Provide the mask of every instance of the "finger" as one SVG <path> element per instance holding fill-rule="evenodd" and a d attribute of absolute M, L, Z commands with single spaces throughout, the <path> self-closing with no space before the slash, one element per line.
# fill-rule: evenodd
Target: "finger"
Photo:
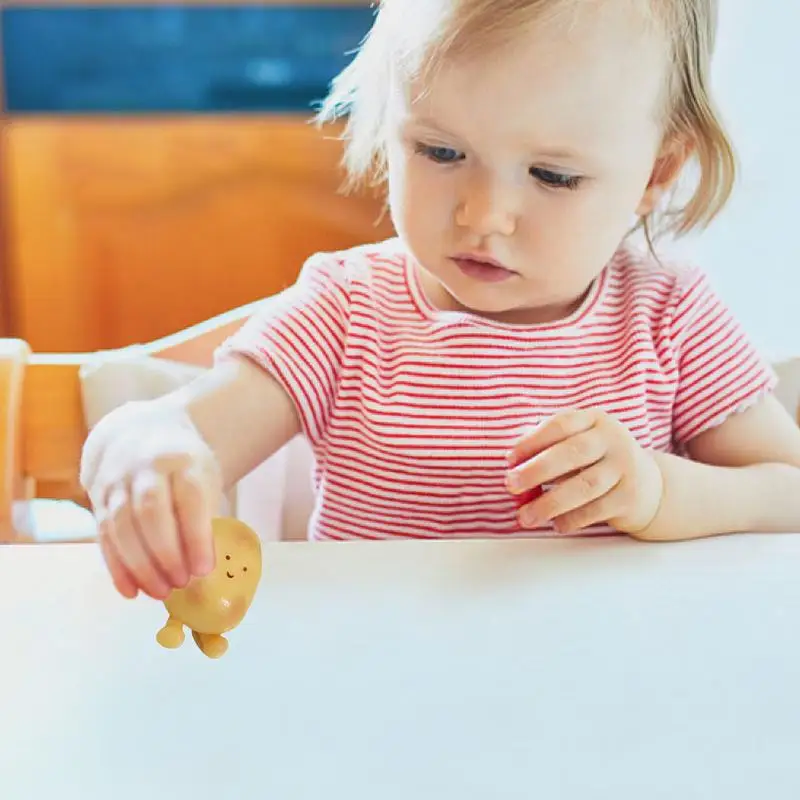
<path fill-rule="evenodd" d="M 134 599 L 138 594 L 138 585 L 121 560 L 114 546 L 108 527 L 112 523 L 108 521 L 99 530 L 98 541 L 102 555 L 111 575 L 115 587 L 120 594 L 129 599 Z"/>
<path fill-rule="evenodd" d="M 607 439 L 595 428 L 590 429 L 557 443 L 530 459 L 523 462 L 508 473 L 507 484 L 510 491 L 515 494 L 556 481 L 564 476 L 584 469 L 596 463 L 606 455 L 608 447 Z"/>
<path fill-rule="evenodd" d="M 157 562 L 161 570 L 174 587 L 182 588 L 187 584 L 190 576 L 188 566 L 185 560 L 169 487 L 169 478 L 153 470 L 146 470 L 137 474 L 131 484 L 132 506 L 135 523 L 148 551 Z"/>
<path fill-rule="evenodd" d="M 520 509 L 520 522 L 525 527 L 535 527 L 563 516 L 587 505 L 615 489 L 620 483 L 622 476 L 620 471 L 607 461 L 603 460 L 597 464 L 552 487 L 539 498 Z"/>
<path fill-rule="evenodd" d="M 598 412 L 593 409 L 585 409 L 564 412 L 548 419 L 521 438 L 507 454 L 508 464 L 513 467 L 564 440 L 588 430 L 598 421 Z"/>
<path fill-rule="evenodd" d="M 99 523 L 99 519 L 107 519 L 108 515 L 108 499 L 111 491 L 115 486 L 104 480 L 95 480 L 88 485 L 83 487 L 86 493 L 91 509 Z"/>
<path fill-rule="evenodd" d="M 553 523 L 556 529 L 561 533 L 575 533 L 581 530 L 597 524 L 606 524 L 623 510 L 624 502 L 616 491 L 612 491 L 583 506 L 565 514 L 554 518 Z"/>
<path fill-rule="evenodd" d="M 97 481 L 102 471 L 108 471 L 108 464 L 109 460 L 106 456 L 109 448 L 109 440 L 115 425 L 114 420 L 119 416 L 121 409 L 119 408 L 102 417 L 88 432 L 82 448 L 79 469 L 79 480 L 82 487 L 88 492 L 89 487 Z"/>
<path fill-rule="evenodd" d="M 108 511 L 113 527 L 110 533 L 110 540 L 124 565 L 142 591 L 156 599 L 165 599 L 172 589 L 158 568 L 156 562 L 146 548 L 142 537 L 135 523 L 129 499 L 129 492 L 125 486 L 119 486 L 113 490 L 109 498 Z"/>
<path fill-rule="evenodd" d="M 215 563 L 214 545 L 211 524 L 213 513 L 205 488 L 205 481 L 197 471 L 193 470 L 182 473 L 174 473 L 171 481 L 174 507 L 182 541 L 191 573 L 196 576 L 206 575 L 214 569 Z"/>

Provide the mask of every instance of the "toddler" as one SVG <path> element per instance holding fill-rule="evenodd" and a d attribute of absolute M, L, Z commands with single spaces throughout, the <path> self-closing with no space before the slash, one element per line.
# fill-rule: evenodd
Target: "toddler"
<path fill-rule="evenodd" d="M 656 234 L 680 235 L 705 226 L 724 208 L 734 182 L 734 155 L 709 93 L 709 66 L 715 35 L 717 0 L 383 0 L 360 52 L 334 83 L 320 114 L 322 122 L 345 116 L 346 165 L 351 182 L 384 186 L 397 237 L 339 252 L 314 254 L 302 267 L 296 285 L 270 299 L 217 352 L 213 369 L 186 388 L 153 402 L 126 405 L 105 418 L 88 436 L 80 475 L 98 519 L 102 551 L 117 589 L 129 598 L 141 591 L 157 599 L 213 568 L 210 523 L 223 491 L 298 434 L 306 435 L 315 454 L 316 504 L 308 532 L 311 540 L 598 535 L 628 535 L 645 540 L 674 540 L 745 531 L 800 531 L 800 430 L 772 394 L 776 378 L 698 269 L 665 263 L 655 253 Z M 682 176 L 693 179 L 681 203 Z M 648 247 L 632 243 L 639 230 Z"/>

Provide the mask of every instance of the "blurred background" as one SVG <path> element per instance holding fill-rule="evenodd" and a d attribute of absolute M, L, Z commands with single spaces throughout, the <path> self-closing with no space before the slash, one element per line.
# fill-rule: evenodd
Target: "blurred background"
<path fill-rule="evenodd" d="M 376 196 L 341 196 L 341 148 L 336 129 L 319 130 L 309 122 L 332 77 L 345 65 L 371 24 L 373 11 L 366 2 L 338 2 L 133 4 L 106 0 L 89 4 L 0 2 L 4 114 L 0 122 L 0 282 L 3 334 L 24 337 L 35 350 L 68 351 L 112 348 L 161 337 L 284 288 L 294 280 L 305 258 L 316 250 L 345 247 L 391 234 Z"/>
<path fill-rule="evenodd" d="M 108 0 L 89 4 L 0 2 L 0 96 L 0 335 L 22 336 L 37 350 L 68 351 L 117 347 L 161 337 L 290 285 L 308 254 L 319 249 L 344 247 L 392 234 L 377 197 L 339 195 L 341 147 L 334 130 L 318 131 L 308 123 L 314 107 L 370 26 L 373 11 L 366 0 L 330 2 L 137 4 Z M 719 102 L 741 157 L 741 180 L 731 206 L 709 231 L 674 248 L 704 266 L 756 341 L 771 358 L 800 353 L 800 243 L 796 235 L 800 173 L 800 93 L 793 84 L 800 75 L 800 50 L 793 41 L 800 21 L 800 6 L 783 0 L 722 0 L 719 50 L 714 73 Z"/>
<path fill-rule="evenodd" d="M 800 355 L 800 200 L 800 89 L 800 48 L 796 39 L 800 24 L 800 4 L 783 0 L 720 0 L 720 30 L 713 76 L 718 103 L 732 136 L 740 161 L 739 183 L 728 208 L 706 232 L 688 239 L 674 249 L 703 266 L 710 274 L 716 288 L 734 310 L 760 348 L 773 359 Z"/>

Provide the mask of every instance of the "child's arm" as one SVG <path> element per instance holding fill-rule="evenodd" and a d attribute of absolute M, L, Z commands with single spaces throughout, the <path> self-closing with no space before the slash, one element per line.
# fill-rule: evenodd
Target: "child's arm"
<path fill-rule="evenodd" d="M 243 358 L 224 359 L 190 385 L 157 400 L 120 406 L 103 419 L 89 434 L 83 452 L 81 478 L 98 520 L 98 542 L 118 592 L 132 598 L 140 591 L 163 600 L 173 588 L 183 587 L 191 576 L 207 574 L 215 564 L 210 520 L 216 515 L 223 488 L 232 485 L 296 434 L 300 428 L 298 416 L 287 392 L 261 368 Z"/>
<path fill-rule="evenodd" d="M 286 390 L 260 366 L 246 358 L 234 356 L 221 361 L 199 379 L 164 398 L 164 402 L 186 413 L 215 456 L 220 473 L 222 487 L 226 491 L 261 463 L 275 453 L 302 430 L 296 407 Z"/>
<path fill-rule="evenodd" d="M 205 575 L 213 566 L 212 517 L 217 511 L 221 494 L 301 431 L 314 443 L 324 437 L 333 396 L 336 392 L 349 312 L 349 276 L 346 260 L 336 255 L 318 254 L 308 259 L 294 285 L 261 303 L 256 313 L 215 354 L 215 366 L 190 385 L 158 400 L 118 408 L 91 431 L 84 449 L 81 479 L 98 517 L 100 546 L 118 589 L 126 596 L 134 596 L 139 589 L 162 599 L 172 588 L 183 586 L 190 575 Z"/>
<path fill-rule="evenodd" d="M 774 397 L 770 395 L 748 410 L 728 417 L 726 421 L 689 440 L 689 458 L 646 450 L 622 424 L 600 410 L 577 410 L 556 415 L 523 439 L 510 452 L 509 489 L 517 495 L 551 482 L 557 485 L 519 509 L 522 525 L 529 528 L 551 520 L 561 532 L 572 532 L 594 524 L 607 522 L 621 531 L 640 539 L 669 541 L 741 532 L 800 532 L 800 430 Z"/>
<path fill-rule="evenodd" d="M 696 538 L 726 533 L 758 531 L 781 532 L 800 532 L 800 428 L 774 397 L 770 396 L 750 409 L 729 418 L 719 426 L 702 433 L 687 444 L 690 459 L 664 454 L 654 454 L 663 478 L 663 492 L 660 508 L 653 522 L 637 536 L 649 539 Z"/>

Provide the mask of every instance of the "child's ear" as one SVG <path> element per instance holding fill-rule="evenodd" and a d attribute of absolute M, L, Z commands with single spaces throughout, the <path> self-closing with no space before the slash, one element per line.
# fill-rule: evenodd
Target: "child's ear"
<path fill-rule="evenodd" d="M 646 217 L 657 207 L 663 197 L 674 184 L 692 153 L 694 148 L 693 143 L 686 138 L 672 137 L 662 148 L 657 158 L 647 187 L 636 212 L 641 217 Z"/>

